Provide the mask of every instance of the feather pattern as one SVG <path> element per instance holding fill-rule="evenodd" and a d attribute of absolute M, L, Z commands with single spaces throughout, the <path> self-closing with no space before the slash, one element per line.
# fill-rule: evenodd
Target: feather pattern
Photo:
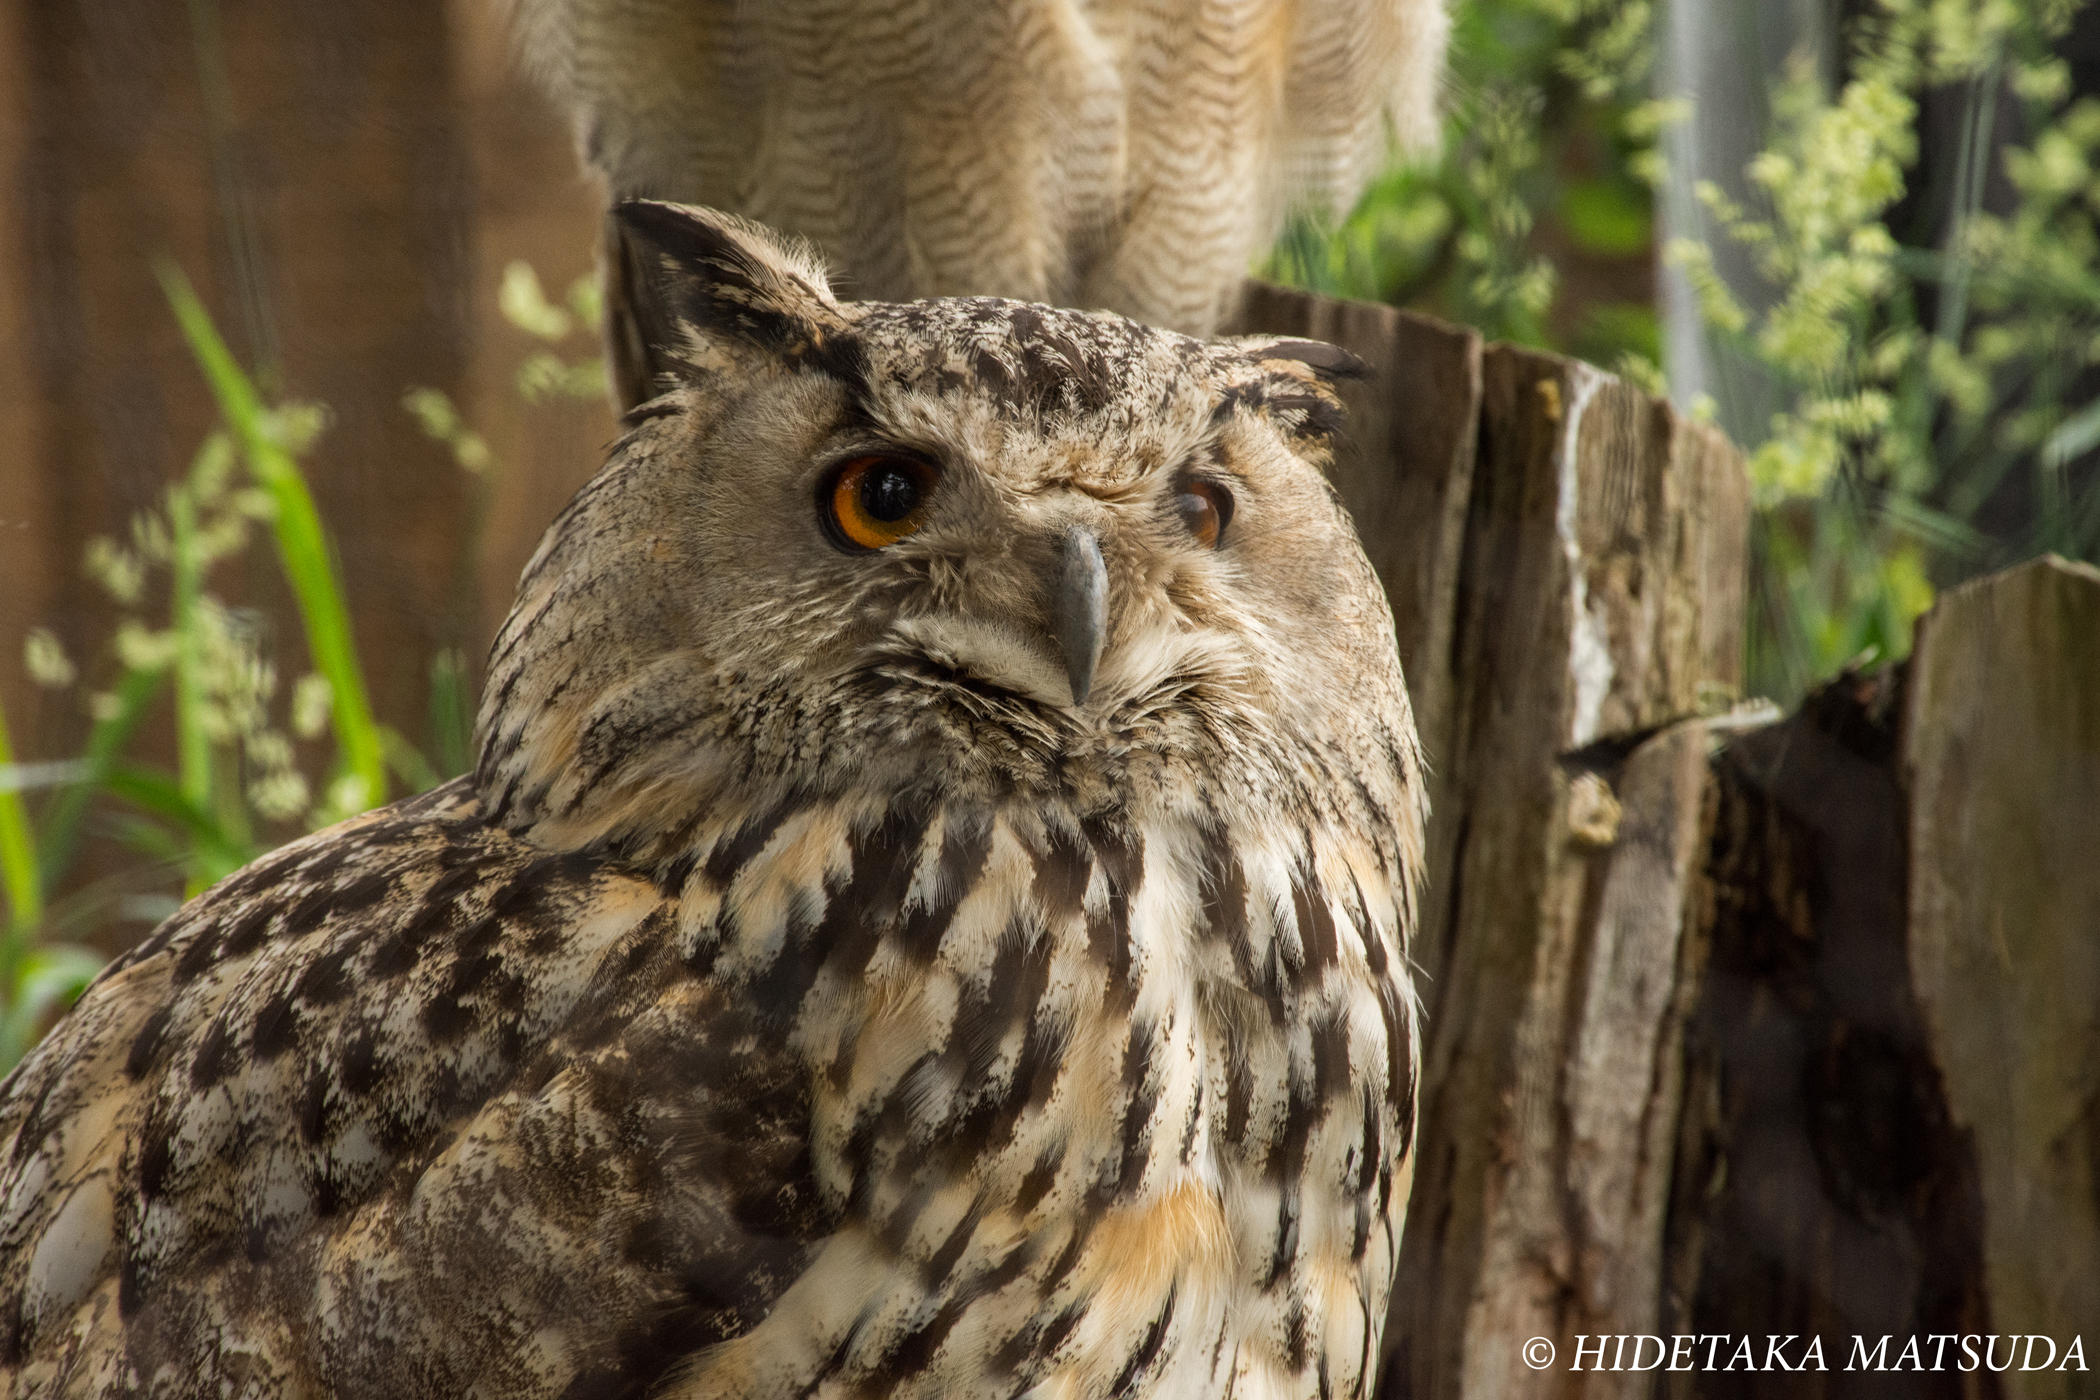
<path fill-rule="evenodd" d="M 1410 149 L 1432 143 L 1449 20 L 1443 0 L 996 0 L 961 5 L 904 0 L 511 0 L 524 58 L 574 120 L 582 156 L 617 198 L 646 197 L 718 206 L 814 241 L 856 297 L 883 301 L 974 294 L 1108 310 L 1198 336 L 1211 334 L 1234 312 L 1241 278 L 1294 206 L 1345 211 L 1374 171 L 1391 133 Z M 649 396 L 648 384 L 628 378 L 618 388 L 626 405 Z M 617 320 L 625 303 L 617 285 L 608 303 Z"/>

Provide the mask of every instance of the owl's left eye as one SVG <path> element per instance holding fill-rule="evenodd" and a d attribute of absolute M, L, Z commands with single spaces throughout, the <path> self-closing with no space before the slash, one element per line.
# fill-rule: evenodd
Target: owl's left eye
<path fill-rule="evenodd" d="M 839 543 L 855 550 L 874 550 L 892 544 L 918 532 L 939 475 L 931 465 L 907 457 L 865 456 L 849 460 L 829 477 L 819 499 L 827 529 Z"/>
<path fill-rule="evenodd" d="M 1188 531 L 1201 545 L 1214 549 L 1219 547 L 1233 512 L 1233 498 L 1229 490 L 1217 483 L 1203 480 L 1191 480 L 1181 486 L 1175 500 L 1177 512 Z"/>

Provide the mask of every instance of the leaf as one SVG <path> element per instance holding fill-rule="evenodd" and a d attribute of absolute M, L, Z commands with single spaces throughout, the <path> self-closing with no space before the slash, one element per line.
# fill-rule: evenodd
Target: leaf
<path fill-rule="evenodd" d="M 2049 435 L 2042 447 L 2043 464 L 2052 469 L 2060 469 L 2100 444 L 2100 399 L 2095 399 L 2059 424 Z"/>
<path fill-rule="evenodd" d="M 1611 256 L 1627 256 L 1647 252 L 1653 241 L 1652 198 L 1647 190 L 1595 179 L 1573 182 L 1565 190 L 1560 211 L 1563 222 L 1578 245 L 1590 251 Z"/>
<path fill-rule="evenodd" d="M 313 661 L 334 689 L 333 718 L 341 761 L 365 807 L 383 804 L 387 790 L 384 742 L 371 710 L 334 558 L 310 492 L 284 437 L 297 425 L 281 424 L 263 405 L 253 385 L 231 356 L 186 279 L 172 263 L 163 261 L 156 266 L 169 302 L 259 485 L 269 493 L 276 509 L 272 523 L 283 569 L 296 597 Z"/>
<path fill-rule="evenodd" d="M 203 809 L 212 801 L 211 741 L 203 720 L 206 704 L 199 611 L 204 567 L 197 544 L 195 503 L 186 487 L 179 484 L 168 492 L 172 571 L 171 630 L 175 638 L 174 677 L 178 766 L 182 793 L 190 804 Z"/>
<path fill-rule="evenodd" d="M 565 338 L 572 330 L 572 319 L 567 312 L 547 301 L 536 273 L 530 264 L 522 260 L 514 260 L 506 266 L 498 297 L 499 309 L 506 319 L 529 334 L 548 342 L 556 342 Z"/>
<path fill-rule="evenodd" d="M 222 825 L 211 812 L 194 802 L 175 779 L 143 765 L 121 762 L 113 765 L 104 780 L 105 790 L 174 827 L 189 838 L 197 890 L 203 889 L 261 854 Z"/>
<path fill-rule="evenodd" d="M 434 763 L 438 781 L 466 772 L 474 766 L 473 732 L 476 698 L 464 655 L 457 647 L 442 649 L 431 661 L 429 711 Z"/>
<path fill-rule="evenodd" d="M 39 864 L 44 888 L 54 888 L 67 872 L 76 853 L 87 808 L 123 749 L 127 746 L 157 694 L 167 671 L 163 669 L 127 671 L 116 689 L 114 709 L 91 730 L 78 781 L 58 792 L 47 814 L 42 836 Z"/>
<path fill-rule="evenodd" d="M 389 764 L 411 791 L 420 792 L 436 787 L 442 780 L 424 756 L 397 731 L 388 726 L 382 730 Z"/>

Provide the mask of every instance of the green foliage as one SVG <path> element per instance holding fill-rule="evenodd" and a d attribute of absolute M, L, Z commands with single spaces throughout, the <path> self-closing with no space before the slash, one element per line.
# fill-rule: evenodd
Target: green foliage
<path fill-rule="evenodd" d="M 1847 80 L 1829 93 L 1804 63 L 1776 78 L 1766 147 L 1747 169 L 1744 206 L 1711 185 L 1699 190 L 1719 229 L 1750 252 L 1764 288 L 1727 286 L 1707 246 L 1677 241 L 1665 251 L 1696 291 L 1714 335 L 1771 376 L 1783 407 L 1748 449 L 1758 499 L 1748 671 L 1752 687 L 1787 700 L 1865 651 L 1901 656 L 1935 586 L 2047 550 L 2100 558 L 2100 398 L 2092 398 L 2100 326 L 2100 102 L 2069 100 L 2069 72 L 2049 51 L 2083 0 L 1879 0 L 1848 33 Z M 1339 224 L 1299 220 L 1273 253 L 1267 274 L 1319 291 L 1393 301 L 1473 324 L 1490 336 L 1573 353 L 1660 390 L 1654 308 L 1580 290 L 1611 258 L 1644 258 L 1652 245 L 1651 188 L 1662 175 L 1656 139 L 1685 109 L 1646 98 L 1654 42 L 1648 5 L 1594 0 L 1459 0 L 1451 61 L 1456 101 L 1436 160 L 1395 164 Z M 1948 234 L 1932 247 L 1905 242 L 1889 222 L 1915 181 L 1919 100 L 1931 91 L 1962 101 L 1961 143 L 1947 191 L 1925 191 Z M 1992 140 L 1992 122 L 2009 90 L 2032 136 L 2014 150 Z M 1994 216 L 1983 207 L 1995 151 L 2018 197 L 2012 212 Z"/>
<path fill-rule="evenodd" d="M 1772 376 L 1788 398 L 1749 460 L 1762 506 L 1750 673 L 1764 688 L 1791 696 L 1865 650 L 1892 657 L 1907 652 L 1914 622 L 1942 584 L 2049 549 L 2080 557 L 2100 557 L 2100 481 L 2088 470 L 2080 486 L 2066 468 L 2100 441 L 2100 415 L 2069 400 L 2081 374 L 2100 357 L 2100 273 L 2096 273 L 2100 104 L 2067 104 L 2068 72 L 2049 52 L 2075 5 L 1886 0 L 1853 32 L 1850 76 L 1833 95 L 1800 70 L 1776 88 L 1774 133 L 1747 173 L 1761 207 L 1747 212 L 1710 187 L 1700 192 L 1721 228 L 1752 251 L 1774 297 L 1762 314 L 1747 313 L 1713 277 L 1703 248 L 1671 248 L 1701 290 L 1710 322 Z M 1915 134 L 1919 98 L 1933 88 L 1961 99 L 1961 141 L 1940 220 L 1948 232 L 1937 246 L 1906 245 L 1889 224 L 1919 156 Z M 2026 148 L 1994 146 L 1991 129 L 2008 83 L 2033 138 Z M 1983 209 L 1992 151 L 2000 149 L 2018 200 L 2005 218 Z"/>
<path fill-rule="evenodd" d="M 573 361 L 563 359 L 563 347 L 577 335 L 595 344 L 603 317 L 597 279 L 587 275 L 574 280 L 561 307 L 548 301 L 535 270 L 523 260 L 507 264 L 498 293 L 498 308 L 507 321 L 542 344 L 521 362 L 513 378 L 518 399 L 528 406 L 560 399 L 602 401 L 609 392 L 604 360 L 593 352 Z M 412 387 L 403 395 L 403 405 L 429 438 L 447 448 L 459 467 L 474 480 L 473 502 L 459 554 L 453 592 L 456 601 L 471 597 L 475 588 L 492 495 L 498 480 L 493 454 L 480 434 L 472 430 L 447 394 L 430 387 Z M 473 763 L 472 734 L 476 703 L 471 668 L 464 653 L 455 645 L 442 649 L 432 661 L 428 713 L 433 777 L 419 786 L 433 785 L 437 775 L 462 773 Z M 453 634 L 465 636 L 468 622 L 462 617 Z"/>
<path fill-rule="evenodd" d="M 157 508 L 134 516 L 127 540 L 96 539 L 88 549 L 88 572 L 124 611 L 110 647 L 118 675 L 110 690 L 88 697 L 94 723 L 84 755 L 70 763 L 30 765 L 0 754 L 0 839 L 8 874 L 10 921 L 0 963 L 0 1056 L 11 1062 L 50 1008 L 74 992 L 98 960 L 78 946 L 36 946 L 59 928 L 87 930 L 113 916 L 116 891 L 90 889 L 52 907 L 77 858 L 91 811 L 113 798 L 116 833 L 155 870 L 178 874 L 185 893 L 195 893 L 272 845 L 268 829 L 303 820 L 321 825 L 386 799 L 383 753 L 397 741 L 370 714 L 335 563 L 297 460 L 322 433 L 326 415 L 308 404 L 266 404 L 231 356 L 178 271 L 160 271 L 172 307 L 220 405 L 222 421 Z M 325 794 L 314 801 L 287 734 L 273 713 L 279 682 L 256 617 L 223 601 L 209 589 L 213 571 L 250 553 L 258 525 L 267 535 L 295 598 L 314 672 L 295 686 L 292 728 L 305 739 L 332 728 L 333 752 Z M 168 772 L 131 752 L 141 725 L 164 692 L 172 694 L 175 770 Z M 33 678 L 49 686 L 71 686 L 80 673 L 49 631 L 30 636 L 24 655 Z M 53 789 L 34 822 L 20 794 L 39 786 Z M 158 625 L 146 616 L 155 598 L 166 608 Z"/>
<path fill-rule="evenodd" d="M 580 277 L 569 290 L 566 309 L 548 303 L 534 270 L 522 260 L 507 265 L 499 296 L 499 307 L 508 321 L 552 347 L 564 341 L 579 326 L 596 329 L 602 322 L 602 304 L 596 279 Z M 536 352 L 521 365 L 515 378 L 518 395 L 529 404 L 561 397 L 588 399 L 604 398 L 608 389 L 603 359 L 595 356 L 573 363 L 565 362 L 553 348 Z"/>
<path fill-rule="evenodd" d="M 118 917 L 163 917 L 176 901 L 147 889 L 171 874 L 193 895 L 302 827 L 316 829 L 386 801 L 391 779 L 418 791 L 470 766 L 474 701 L 469 666 L 457 647 L 440 652 L 431 670 L 429 757 L 372 715 L 333 550 L 299 464 L 326 428 L 326 410 L 297 402 L 268 403 L 231 355 L 179 270 L 158 269 L 171 306 L 219 407 L 221 422 L 156 508 L 135 516 L 127 540 L 96 539 L 87 549 L 87 571 L 124 611 L 110 647 L 115 683 L 87 699 L 94 721 L 84 753 L 72 761 L 18 762 L 0 715 L 0 888 L 7 897 L 7 920 L 0 932 L 0 1070 L 15 1063 L 53 1012 L 76 997 L 100 966 L 100 956 L 70 940 Z M 603 395 L 604 371 L 595 357 L 565 364 L 552 348 L 575 332 L 595 329 L 596 293 L 586 278 L 571 291 L 568 310 L 548 305 L 530 268 L 520 262 L 507 271 L 501 305 L 508 318 L 547 343 L 519 374 L 521 396 Z M 212 592 L 214 572 L 246 562 L 265 536 L 294 599 L 311 670 L 284 695 L 260 619 Z M 458 577 L 470 589 L 495 465 L 487 445 L 439 390 L 412 388 L 403 406 L 478 484 Z M 144 861 L 118 878 L 52 898 L 67 885 L 94 814 Z M 25 663 L 33 679 L 53 688 L 73 687 L 82 673 L 50 631 L 36 628 L 25 641 Z M 136 754 L 136 739 L 164 693 L 171 695 L 175 766 L 172 773 Z M 306 771 L 325 774 L 319 797 L 310 792 Z M 294 741 L 318 746 L 301 765 Z M 24 795 L 41 790 L 46 796 L 34 813 Z"/>
<path fill-rule="evenodd" d="M 1308 289 L 1405 305 L 1477 326 L 1493 338 L 1579 354 L 1648 382 L 1658 378 L 1658 328 L 1651 297 L 1626 298 L 1620 284 L 1646 282 L 1653 244 L 1652 181 L 1660 168 L 1653 148 L 1670 111 L 1645 95 L 1652 59 L 1651 8 L 1641 0 L 1464 0 L 1455 8 L 1450 83 L 1454 96 L 1442 151 L 1434 162 L 1399 162 L 1386 171 L 1346 217 L 1335 224 L 1308 214 L 1291 223 L 1263 274 Z"/>
<path fill-rule="evenodd" d="M 271 524 L 280 565 L 296 599 L 308 649 L 325 689 L 339 757 L 322 809 L 323 821 L 339 819 L 387 801 L 385 755 L 390 742 L 371 713 L 334 556 L 296 458 L 319 437 L 326 414 L 316 407 L 291 404 L 266 409 L 249 378 L 240 370 L 180 272 L 165 263 L 159 271 L 171 305 L 214 394 L 227 430 L 242 451 L 259 496 L 252 507 L 222 513 L 219 548 L 209 549 L 183 522 L 224 495 L 224 444 L 209 440 L 188 483 L 170 490 L 168 518 L 173 526 L 167 558 L 175 573 L 170 637 L 177 659 L 178 730 L 184 794 L 202 797 L 211 791 L 208 749 L 220 737 L 239 736 L 253 764 L 269 775 L 245 794 L 263 815 L 289 818 L 308 805 L 279 734 L 268 728 L 260 709 L 274 688 L 274 675 L 252 639 L 241 639 L 228 623 L 233 615 L 197 597 L 203 571 L 218 555 L 235 553 L 247 543 L 242 519 L 250 514 Z M 221 690 L 219 713 L 203 707 L 198 687 L 231 676 L 251 677 L 249 694 Z M 228 799 L 225 811 L 229 834 L 243 827 L 237 801 Z M 222 648 L 207 667 L 205 649 L 217 642 Z"/>
<path fill-rule="evenodd" d="M 18 773 L 4 715 L 0 713 L 0 888 L 6 895 L 6 922 L 0 925 L 0 985 L 10 989 L 4 1005 L 0 1005 L 0 1064 L 12 1065 L 30 1043 L 50 1009 L 77 996 L 99 968 L 100 958 L 87 950 L 64 944 L 39 948 L 34 940 L 45 911 L 32 828 L 17 782 L 4 782 L 6 776 Z"/>

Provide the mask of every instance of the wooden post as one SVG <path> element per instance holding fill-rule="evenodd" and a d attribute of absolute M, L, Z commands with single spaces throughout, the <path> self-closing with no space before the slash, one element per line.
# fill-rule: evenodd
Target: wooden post
<path fill-rule="evenodd" d="M 1978 1331 L 2050 1336 L 2053 1348 L 2082 1333 L 2086 1348 L 2100 1347 L 2100 570 L 2049 557 L 1949 591 L 1924 620 L 1912 664 L 1902 759 L 1910 789 L 1909 960 L 1954 1125 L 1972 1139 L 1980 1181 L 1982 1260 L 1992 1325 Z M 2008 1397 L 2057 1397 L 2096 1394 L 2092 1374 L 2075 1367 L 2009 1371 L 1999 1378 Z"/>
<path fill-rule="evenodd" d="M 1602 1337 L 1654 1332 L 1678 1099 L 1682 1022 L 1698 977 L 1695 951 L 1684 946 L 1686 904 L 1704 852 L 1701 819 L 1709 743 L 1706 725 L 1695 720 L 1673 726 L 1634 749 L 1608 785 L 1604 773 L 1580 772 L 1570 784 L 1568 858 L 1584 889 L 1567 922 L 1544 931 L 1529 1002 L 1511 1034 L 1514 1048 L 1496 1148 L 1482 1182 L 1476 1284 L 1463 1320 L 1461 1394 L 1484 1396 L 1645 1396 L 1649 1377 L 1605 1368 L 1618 1360 L 1651 1364 L 1654 1356 L 1621 1357 Z M 1526 1353 L 1542 1338 L 1553 1350 Z"/>
<path fill-rule="evenodd" d="M 1430 897 L 1417 960 L 1432 971 L 1417 1172 L 1394 1307 L 1388 1394 L 1422 1397 L 1558 1394 L 1573 1379 L 1561 1367 L 1532 1371 L 1521 1352 L 1532 1336 L 1560 1343 L 1580 1331 L 1636 1332 L 1655 1310 L 1637 1280 L 1653 1274 L 1659 1206 L 1654 1110 L 1605 1109 L 1614 1071 L 1572 1064 L 1569 1056 L 1590 1050 L 1615 1065 L 1666 1062 L 1680 999 L 1676 906 L 1688 859 L 1685 730 L 1638 768 L 1637 848 L 1613 853 L 1630 789 L 1613 793 L 1605 772 L 1569 772 L 1561 756 L 1638 737 L 1696 712 L 1709 692 L 1735 684 L 1749 500 L 1739 457 L 1711 430 L 1679 420 L 1668 406 L 1586 365 L 1505 346 L 1485 355 L 1483 413 L 1446 686 L 1452 698 L 1452 746 L 1433 827 Z M 1635 870 L 1675 872 L 1637 929 L 1624 915 Z M 1642 1106 L 1666 1086 L 1650 1076 L 1622 1090 Z M 1630 1232 L 1622 1242 L 1599 1237 L 1608 1217 Z M 1640 1024 L 1611 1025 L 1633 999 Z"/>

